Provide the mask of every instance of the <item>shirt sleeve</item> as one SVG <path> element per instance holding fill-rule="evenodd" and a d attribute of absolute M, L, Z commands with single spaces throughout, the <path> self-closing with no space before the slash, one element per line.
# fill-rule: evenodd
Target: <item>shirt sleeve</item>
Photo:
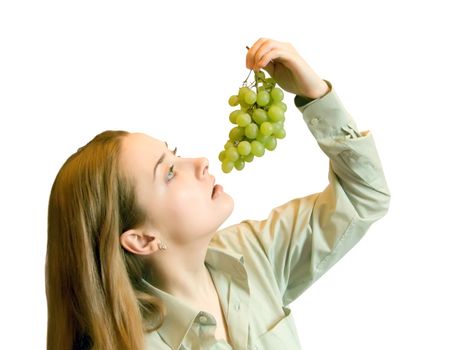
<path fill-rule="evenodd" d="M 268 218 L 262 221 L 246 220 L 242 222 L 256 238 L 272 268 L 284 305 L 288 305 L 316 281 L 351 249 L 364 235 L 372 223 L 384 216 L 389 207 L 390 195 L 371 132 L 359 132 L 353 120 L 342 104 L 330 82 L 326 81 L 330 91 L 320 98 L 314 100 L 296 96 L 295 104 L 302 113 L 305 122 L 321 149 L 329 157 L 329 184 L 322 192 L 294 199 L 272 210 Z"/>

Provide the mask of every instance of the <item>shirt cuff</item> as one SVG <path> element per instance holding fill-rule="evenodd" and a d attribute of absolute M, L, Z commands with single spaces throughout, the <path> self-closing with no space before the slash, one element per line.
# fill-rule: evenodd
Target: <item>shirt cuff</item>
<path fill-rule="evenodd" d="M 330 90 L 326 94 L 319 98 L 314 99 L 296 95 L 294 101 L 297 108 L 303 113 L 303 117 L 310 130 L 316 139 L 333 138 L 357 138 L 362 136 L 359 132 L 354 121 L 345 108 L 330 82 L 324 79 Z"/>

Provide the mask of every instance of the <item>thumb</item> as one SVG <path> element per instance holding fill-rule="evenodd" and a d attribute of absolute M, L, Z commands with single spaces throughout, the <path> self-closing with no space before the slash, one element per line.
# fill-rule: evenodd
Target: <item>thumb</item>
<path fill-rule="evenodd" d="M 273 76 L 275 69 L 274 63 L 271 61 L 264 67 L 263 68 L 264 70 L 268 72 L 271 77 L 273 77 Z"/>

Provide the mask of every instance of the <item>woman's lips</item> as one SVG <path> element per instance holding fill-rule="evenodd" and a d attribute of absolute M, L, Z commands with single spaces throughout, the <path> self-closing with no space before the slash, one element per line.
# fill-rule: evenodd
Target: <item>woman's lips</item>
<path fill-rule="evenodd" d="M 223 191 L 223 187 L 221 185 L 217 184 L 213 187 L 212 195 L 212 199 L 213 199 L 219 196 Z"/>

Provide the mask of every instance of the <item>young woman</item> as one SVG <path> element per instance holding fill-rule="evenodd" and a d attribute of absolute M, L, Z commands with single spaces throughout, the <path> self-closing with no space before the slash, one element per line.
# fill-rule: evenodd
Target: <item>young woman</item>
<path fill-rule="evenodd" d="M 371 224 L 387 212 L 390 197 L 371 133 L 358 131 L 350 115 L 346 112 L 330 82 L 323 80 L 315 73 L 290 44 L 268 39 L 258 39 L 247 53 L 247 67 L 256 71 L 263 69 L 269 72 L 283 89 L 296 95 L 295 101 L 309 129 L 330 161 L 329 184 L 323 192 L 296 199 L 274 209 L 265 221 L 247 220 L 222 230 L 217 230 L 233 211 L 233 200 L 208 171 L 208 161 L 204 158 L 189 159 L 180 157 L 168 149 L 166 143 L 143 134 L 120 131 L 107 131 L 100 134 L 70 157 L 61 168 L 52 187 L 49 204 L 46 280 L 48 307 L 48 349 L 261 349 L 300 349 L 295 326 L 288 306 L 359 241 Z"/>

